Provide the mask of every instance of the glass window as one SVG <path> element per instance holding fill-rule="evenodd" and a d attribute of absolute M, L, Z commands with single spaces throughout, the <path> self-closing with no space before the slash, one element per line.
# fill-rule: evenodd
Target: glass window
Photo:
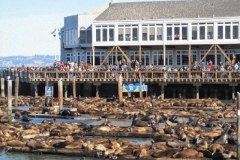
<path fill-rule="evenodd" d="M 154 41 L 155 39 L 155 28 L 151 27 L 149 29 L 150 34 L 149 32 L 149 37 L 150 41 Z"/>
<path fill-rule="evenodd" d="M 180 27 L 174 27 L 174 40 L 179 40 L 180 32 Z"/>
<path fill-rule="evenodd" d="M 233 26 L 233 36 L 232 34 L 233 39 L 238 39 L 238 26 Z"/>
<path fill-rule="evenodd" d="M 133 37 L 133 41 L 138 41 L 138 28 L 132 28 Z"/>
<path fill-rule="evenodd" d="M 218 26 L 218 39 L 223 39 L 223 26 Z"/>
<path fill-rule="evenodd" d="M 80 33 L 80 42 L 81 44 L 86 43 L 85 41 L 86 39 L 85 35 L 86 37 L 85 33 L 86 31 L 85 30 L 81 30 Z"/>
<path fill-rule="evenodd" d="M 107 29 L 105 27 L 103 30 L 103 39 L 101 40 L 106 41 L 107 41 Z"/>
<path fill-rule="evenodd" d="M 131 39 L 131 32 L 130 28 L 125 28 L 125 39 L 126 41 L 130 41 Z"/>
<path fill-rule="evenodd" d="M 167 40 L 172 40 L 172 27 L 167 27 Z"/>
<path fill-rule="evenodd" d="M 230 39 L 231 31 L 230 30 L 230 26 L 225 26 L 225 39 Z"/>
<path fill-rule="evenodd" d="M 213 39 L 213 26 L 207 26 L 207 39 Z"/>
<path fill-rule="evenodd" d="M 109 41 L 114 41 L 114 29 L 110 28 L 109 31 Z"/>
<path fill-rule="evenodd" d="M 142 41 L 147 41 L 148 34 L 147 33 L 148 28 L 142 28 Z"/>
<path fill-rule="evenodd" d="M 205 39 L 205 26 L 200 26 L 200 39 L 203 40 Z"/>
<path fill-rule="evenodd" d="M 87 30 L 87 43 L 92 43 L 92 30 Z"/>
<path fill-rule="evenodd" d="M 99 42 L 100 42 L 100 37 L 101 37 L 100 33 L 100 29 L 96 29 L 96 41 Z"/>
<path fill-rule="evenodd" d="M 187 35 L 188 37 L 187 31 L 187 27 L 182 27 L 182 40 L 187 40 Z"/>
<path fill-rule="evenodd" d="M 197 40 L 198 38 L 198 27 L 196 26 L 192 26 L 192 40 Z"/>
<path fill-rule="evenodd" d="M 123 28 L 118 28 L 118 41 L 123 41 Z"/>
<path fill-rule="evenodd" d="M 157 25 L 157 40 L 162 40 L 162 26 L 161 25 Z"/>

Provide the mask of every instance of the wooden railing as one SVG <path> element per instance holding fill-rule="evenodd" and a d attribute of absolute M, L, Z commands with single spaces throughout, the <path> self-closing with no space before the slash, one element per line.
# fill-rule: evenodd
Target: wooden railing
<path fill-rule="evenodd" d="M 68 71 L 33 71 L 29 72 L 25 71 L 1 71 L 0 76 L 2 78 L 6 78 L 9 76 L 14 81 L 16 76 L 18 76 L 21 82 L 30 82 L 45 81 L 45 77 L 48 76 L 49 81 L 57 81 L 61 78 L 64 81 L 72 81 L 72 77 L 75 76 L 77 81 L 88 81 L 92 82 L 97 81 L 101 82 L 102 81 L 113 81 L 118 82 L 118 75 L 122 75 L 124 81 L 128 82 L 129 81 L 138 81 L 141 75 L 145 82 L 203 82 L 236 82 L 240 81 L 240 72 L 232 71 L 223 71 L 225 72 L 219 71 L 165 71 L 167 72 L 161 71 L 140 71 L 136 72 L 132 71 L 111 71 L 113 72 L 107 71 L 76 71 L 72 72 Z"/>

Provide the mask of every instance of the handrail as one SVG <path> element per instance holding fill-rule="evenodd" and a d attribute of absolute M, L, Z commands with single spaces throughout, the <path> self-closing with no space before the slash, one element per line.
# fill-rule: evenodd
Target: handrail
<path fill-rule="evenodd" d="M 69 81 L 74 75 L 78 79 L 86 79 L 93 80 L 98 79 L 99 81 L 104 80 L 110 79 L 116 81 L 118 80 L 118 75 L 121 74 L 123 78 L 123 81 L 137 79 L 141 76 L 145 79 L 151 81 L 160 80 L 167 81 L 176 80 L 177 82 L 182 81 L 189 81 L 189 80 L 193 81 L 197 80 L 206 81 L 206 80 L 217 81 L 221 80 L 228 81 L 240 81 L 240 72 L 236 71 L 33 71 L 29 72 L 25 71 L 3 71 L 0 75 L 1 78 L 6 78 L 8 75 L 13 81 L 18 76 L 20 79 L 20 81 L 29 82 L 44 78 L 44 80 L 47 75 L 49 79 L 55 79 L 51 81 L 57 81 L 59 78 L 68 79 L 64 81 Z"/>

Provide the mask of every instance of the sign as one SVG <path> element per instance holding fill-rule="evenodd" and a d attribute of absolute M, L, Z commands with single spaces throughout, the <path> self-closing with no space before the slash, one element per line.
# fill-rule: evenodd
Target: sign
<path fill-rule="evenodd" d="M 46 94 L 45 92 L 46 97 L 52 97 L 52 86 L 46 86 L 45 88 Z"/>
<path fill-rule="evenodd" d="M 123 84 L 123 92 L 140 92 L 147 91 L 147 85 L 144 84 L 144 82 L 141 86 L 139 83 L 134 83 L 136 84 Z"/>

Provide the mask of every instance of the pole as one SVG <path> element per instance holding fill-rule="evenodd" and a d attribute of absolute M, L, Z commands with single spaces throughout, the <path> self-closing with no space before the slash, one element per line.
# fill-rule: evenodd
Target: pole
<path fill-rule="evenodd" d="M 237 154 L 238 160 L 240 160 L 240 127 L 239 129 L 240 121 L 240 94 L 238 91 L 237 94 L 237 105 L 238 111 L 237 116 L 238 114 L 237 119 L 237 127 L 238 125 L 237 130 Z"/>
<path fill-rule="evenodd" d="M 4 82 L 5 84 L 4 78 L 1 78 L 1 97 L 5 97 L 5 85 Z"/>
<path fill-rule="evenodd" d="M 118 91 L 119 101 L 122 102 L 123 100 L 122 86 L 122 77 L 120 73 L 118 80 Z"/>
<path fill-rule="evenodd" d="M 142 88 L 142 76 L 140 74 L 140 83 L 139 94 L 141 99 L 143 96 L 143 92 L 140 90 L 142 90 L 141 86 Z"/>
<path fill-rule="evenodd" d="M 73 76 L 72 80 L 73 94 L 73 98 L 76 98 L 76 78 L 77 77 Z"/>
<path fill-rule="evenodd" d="M 19 85 L 19 77 L 16 77 L 15 82 L 15 107 L 19 106 L 18 105 L 18 99 Z"/>
<path fill-rule="evenodd" d="M 63 107 L 63 90 L 62 85 L 63 87 L 62 83 L 63 84 L 61 80 L 59 80 L 58 83 L 58 95 L 59 105 L 59 109 L 60 111 Z"/>
<path fill-rule="evenodd" d="M 8 122 L 11 123 L 12 123 L 12 80 L 8 80 Z"/>
<path fill-rule="evenodd" d="M 67 99 L 67 93 L 68 95 L 67 90 L 67 85 L 64 85 L 64 98 Z"/>

